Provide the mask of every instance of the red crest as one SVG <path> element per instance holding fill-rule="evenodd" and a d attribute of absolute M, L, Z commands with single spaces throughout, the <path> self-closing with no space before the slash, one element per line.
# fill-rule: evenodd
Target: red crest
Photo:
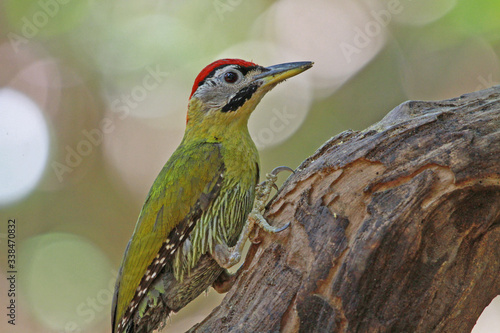
<path fill-rule="evenodd" d="M 190 97 L 190 99 L 199 86 L 200 83 L 211 73 L 216 69 L 221 66 L 228 65 L 239 65 L 243 67 L 249 67 L 258 66 L 254 63 L 250 62 L 239 59 L 222 59 L 215 61 L 210 64 L 203 69 L 198 75 L 195 80 Z"/>

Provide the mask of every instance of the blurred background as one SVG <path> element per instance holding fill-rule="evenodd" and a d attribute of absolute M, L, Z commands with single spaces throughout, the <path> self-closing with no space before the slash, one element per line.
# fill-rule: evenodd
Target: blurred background
<path fill-rule="evenodd" d="M 110 332 L 110 310 L 116 275 L 125 248 L 148 190 L 158 172 L 181 140 L 184 129 L 187 101 L 194 78 L 205 65 L 221 57 L 239 57 L 265 66 L 290 61 L 310 60 L 316 62 L 314 68 L 282 84 L 266 96 L 250 120 L 251 133 L 260 150 L 263 173 L 279 165 L 297 166 L 329 138 L 347 129 L 361 130 L 376 122 L 401 102 L 411 99 L 443 99 L 490 87 L 500 82 L 500 2 L 495 0 L 351 0 L 347 1 L 321 0 L 238 0 L 180 1 L 0 0 L 0 219 L 0 271 L 1 309 L 0 332 Z M 182 332 L 203 319 L 223 297 L 210 290 L 168 321 L 167 332 Z M 8 219 L 16 219 L 16 326 L 8 325 L 6 315 Z M 474 333 L 500 332 L 500 302 L 494 302 L 484 312 L 475 328 Z"/>

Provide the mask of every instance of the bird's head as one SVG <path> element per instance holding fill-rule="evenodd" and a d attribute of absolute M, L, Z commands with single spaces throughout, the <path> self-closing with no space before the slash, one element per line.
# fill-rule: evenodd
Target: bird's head
<path fill-rule="evenodd" d="M 287 63 L 266 67 L 260 66 L 254 63 L 238 59 L 222 59 L 214 62 L 205 67 L 195 79 L 190 98 L 187 117 L 187 130 L 194 129 L 203 131 L 208 135 L 215 135 L 234 126 L 246 128 L 247 122 L 250 115 L 265 94 L 279 83 L 312 67 L 313 62 L 299 62 Z"/>

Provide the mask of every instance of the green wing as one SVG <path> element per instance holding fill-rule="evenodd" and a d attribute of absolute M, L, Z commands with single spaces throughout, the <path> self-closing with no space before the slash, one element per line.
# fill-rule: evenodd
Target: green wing
<path fill-rule="evenodd" d="M 200 143 L 187 146 L 181 144 L 172 155 L 154 182 L 139 216 L 133 235 L 127 246 L 116 284 L 112 310 L 113 322 L 113 327 L 115 331 L 121 321 L 125 323 L 130 319 L 132 313 L 159 272 L 165 265 L 165 257 L 171 256 L 183 240 L 194 227 L 196 222 L 214 199 L 218 196 L 225 169 L 220 150 L 220 145 L 213 143 Z"/>

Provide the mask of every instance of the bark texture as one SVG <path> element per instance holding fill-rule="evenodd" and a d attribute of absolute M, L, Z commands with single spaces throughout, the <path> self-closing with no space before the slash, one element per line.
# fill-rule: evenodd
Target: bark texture
<path fill-rule="evenodd" d="M 361 132 L 346 131 L 331 139 L 300 165 L 268 206 L 266 217 L 271 224 L 279 226 L 291 221 L 291 227 L 278 234 L 259 234 L 260 244 L 251 247 L 236 283 L 218 307 L 202 322 L 192 328 L 193 332 L 470 332 L 481 312 L 500 291 L 500 86 L 447 100 L 434 102 L 408 101 L 397 107 L 378 123 Z"/>

